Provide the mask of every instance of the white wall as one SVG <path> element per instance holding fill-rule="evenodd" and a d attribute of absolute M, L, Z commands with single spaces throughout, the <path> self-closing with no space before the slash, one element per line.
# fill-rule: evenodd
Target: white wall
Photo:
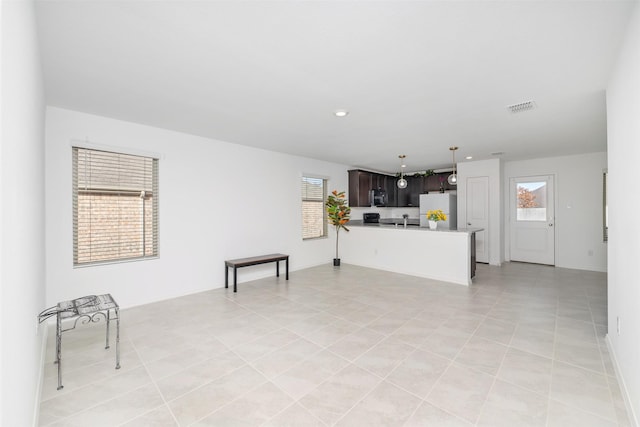
<path fill-rule="evenodd" d="M 505 246 L 505 259 L 509 259 L 510 238 L 509 227 L 509 180 L 513 177 L 544 175 L 554 175 L 555 193 L 555 228 L 556 234 L 555 251 L 556 267 L 598 271 L 607 271 L 607 244 L 603 242 L 602 219 L 603 212 L 602 175 L 607 166 L 607 153 L 591 153 L 582 155 L 566 156 L 519 161 L 505 162 L 503 186 L 504 190 Z"/>
<path fill-rule="evenodd" d="M 46 142 L 47 271 L 47 303 L 52 304 L 58 301 L 90 294 L 111 293 L 121 306 L 127 307 L 224 286 L 224 260 L 234 258 L 278 252 L 291 254 L 290 269 L 294 270 L 329 262 L 333 259 L 334 242 L 332 233 L 329 238 L 306 241 L 301 239 L 301 175 L 306 173 L 329 178 L 328 190 L 348 188 L 347 166 L 246 147 L 172 131 L 56 108 L 48 107 L 47 111 Z M 72 251 L 71 144 L 74 139 L 119 149 L 159 153 L 160 255 L 159 259 L 79 268 L 73 268 Z M 239 270 L 239 282 L 275 274 L 273 264 Z"/>
<path fill-rule="evenodd" d="M 488 234 L 489 264 L 494 265 L 500 265 L 503 260 L 503 219 L 502 197 L 502 167 L 500 159 L 487 160 L 458 163 L 458 183 L 457 187 L 458 213 L 458 223 L 459 227 L 463 227 L 466 222 L 466 204 L 467 190 L 466 186 L 467 178 L 474 177 L 487 176 L 489 180 L 489 227 Z"/>
<path fill-rule="evenodd" d="M 36 335 L 36 319 L 38 312 L 44 308 L 45 291 L 44 214 L 44 105 L 43 82 L 36 31 L 33 1 L 0 1 L 2 46 L 1 59 L 1 113 L 2 141 L 0 147 L 1 175 L 0 179 L 1 223 L 0 291 L 1 335 L 0 339 L 2 407 L 0 424 L 4 426 L 28 426 L 37 423 L 37 408 L 39 397 L 39 376 L 41 365 L 42 327 Z"/>
<path fill-rule="evenodd" d="M 617 363 L 617 373 L 626 392 L 628 407 L 636 425 L 640 425 L 640 323 L 640 292 L 638 268 L 640 261 L 640 221 L 636 218 L 640 208 L 640 199 L 638 195 L 638 166 L 640 159 L 640 7 L 636 5 L 630 22 L 626 39 L 613 72 L 607 91 L 608 161 L 608 188 L 610 220 L 609 233 L 608 288 L 608 338 L 612 355 Z M 616 330 L 616 321 L 619 316 L 621 323 L 620 336 Z"/>

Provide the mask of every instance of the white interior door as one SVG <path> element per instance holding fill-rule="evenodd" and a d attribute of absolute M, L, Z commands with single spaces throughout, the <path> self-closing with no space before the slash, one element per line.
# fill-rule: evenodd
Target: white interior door
<path fill-rule="evenodd" d="M 555 265 L 555 227 L 554 204 L 554 185 L 553 176 L 547 174 L 546 176 L 518 177 L 510 179 L 510 260 L 543 264 Z"/>
<path fill-rule="evenodd" d="M 488 176 L 482 176 L 478 177 L 471 177 L 467 178 L 466 213 L 467 228 L 481 228 L 484 230 L 476 233 L 476 262 L 489 263 L 488 235 L 489 223 L 488 219 L 489 193 L 489 180 Z"/>

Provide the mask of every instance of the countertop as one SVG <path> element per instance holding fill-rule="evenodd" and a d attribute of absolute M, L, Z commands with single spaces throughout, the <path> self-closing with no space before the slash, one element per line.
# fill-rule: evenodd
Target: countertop
<path fill-rule="evenodd" d="M 420 220 L 417 218 L 410 218 L 407 222 L 408 226 L 405 228 L 402 218 L 381 218 L 379 223 L 363 223 L 363 220 L 351 220 L 345 225 L 348 227 L 377 228 L 386 229 L 409 230 L 419 231 L 438 232 L 465 233 L 474 233 L 484 230 L 481 228 L 463 228 L 451 229 L 442 227 L 438 227 L 436 230 L 432 230 L 428 227 L 419 227 Z"/>

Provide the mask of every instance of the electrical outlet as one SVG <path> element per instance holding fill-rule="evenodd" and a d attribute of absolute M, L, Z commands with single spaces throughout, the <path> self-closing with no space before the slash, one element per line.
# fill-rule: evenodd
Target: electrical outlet
<path fill-rule="evenodd" d="M 621 330 L 621 323 L 619 315 L 617 318 L 617 335 L 620 336 Z"/>

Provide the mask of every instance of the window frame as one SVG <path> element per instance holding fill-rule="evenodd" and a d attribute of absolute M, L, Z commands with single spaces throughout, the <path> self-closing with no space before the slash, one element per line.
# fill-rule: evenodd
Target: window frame
<path fill-rule="evenodd" d="M 102 265 L 155 259 L 159 258 L 159 164 L 160 156 L 147 153 L 131 152 L 127 150 L 90 144 L 76 144 L 72 143 L 72 221 L 73 235 L 72 260 L 74 268 L 81 268 Z M 103 195 L 112 195 L 119 198 L 114 200 L 117 205 L 123 197 L 134 197 L 143 199 L 138 216 L 141 222 L 141 230 L 144 234 L 136 239 L 130 239 L 129 242 L 141 245 L 142 255 L 131 256 L 119 254 L 115 257 L 108 257 L 104 259 L 97 259 L 81 260 L 79 253 L 79 233 L 78 228 L 81 223 L 79 219 L 79 209 L 81 209 L 78 198 L 82 193 L 94 196 Z M 150 197 L 148 186 L 144 184 L 134 190 L 130 188 L 122 188 L 122 184 L 128 184 L 127 180 L 118 176 L 118 180 L 113 183 L 114 188 L 80 188 L 79 179 L 79 162 L 78 157 L 81 149 L 85 152 L 102 152 L 109 156 L 134 158 L 138 161 L 151 163 L 151 171 L 145 169 L 141 176 L 136 174 L 136 178 L 144 177 L 151 185 Z M 107 171 L 139 173 L 139 168 L 132 167 L 128 168 L 119 166 Z M 120 236 L 127 233 L 124 225 L 112 234 Z M 87 168 L 88 172 L 94 172 L 97 166 L 104 166 L 104 164 L 92 164 L 93 169 Z M 151 223 L 152 229 L 145 234 L 147 223 Z M 104 173 L 101 179 L 109 179 L 105 177 L 109 173 Z M 150 199 L 150 205 L 145 204 L 145 201 Z"/>
<path fill-rule="evenodd" d="M 328 179 L 329 178 L 312 174 L 302 173 L 300 181 L 301 213 L 302 237 L 303 241 L 308 241 L 318 239 L 323 239 L 328 237 L 328 220 L 325 205 L 327 198 Z M 322 211 L 322 230 L 321 235 L 305 237 L 305 214 L 304 203 L 307 202 L 320 203 Z M 316 198 L 305 198 L 304 190 L 305 180 L 322 180 L 322 199 Z"/>

